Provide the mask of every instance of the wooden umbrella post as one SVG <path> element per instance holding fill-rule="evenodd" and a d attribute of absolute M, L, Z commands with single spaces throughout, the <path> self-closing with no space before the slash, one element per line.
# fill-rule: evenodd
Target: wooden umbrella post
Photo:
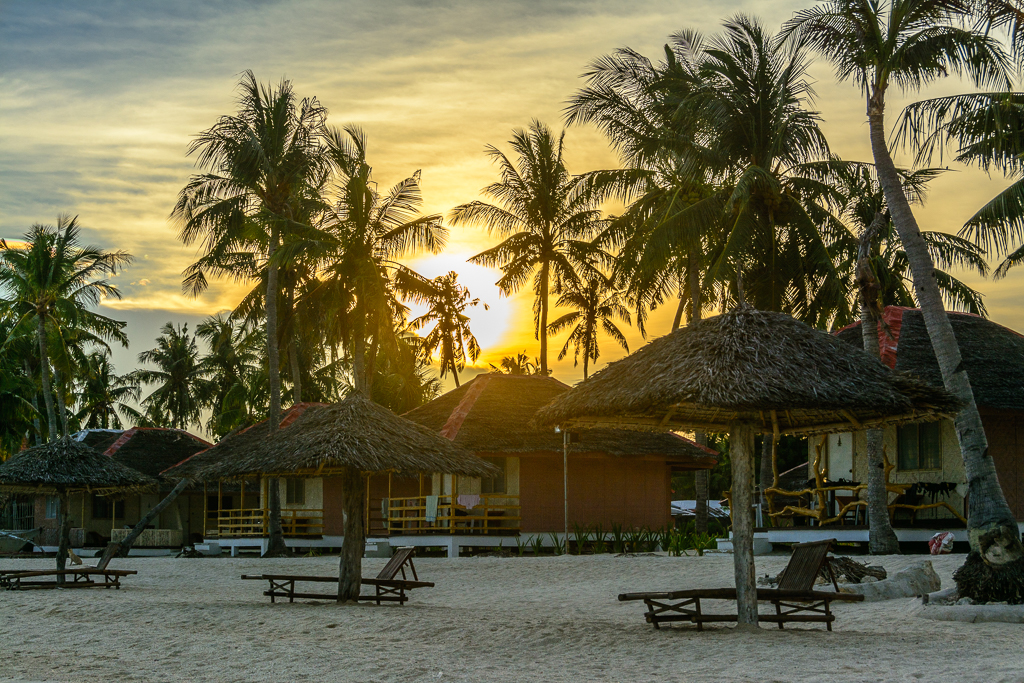
<path fill-rule="evenodd" d="M 752 468 L 754 445 L 754 427 L 747 423 L 733 425 L 730 435 L 732 482 L 732 510 L 734 569 L 737 594 L 738 628 L 758 629 L 757 597 L 753 554 L 753 525 L 750 512 L 753 503 L 752 488 Z"/>

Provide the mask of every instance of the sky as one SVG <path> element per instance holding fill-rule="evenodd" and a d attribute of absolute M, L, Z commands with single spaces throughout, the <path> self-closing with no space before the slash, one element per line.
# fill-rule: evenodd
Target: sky
<path fill-rule="evenodd" d="M 195 247 L 182 246 L 169 215 L 178 193 L 196 169 L 185 151 L 193 136 L 235 110 L 236 86 L 241 72 L 251 69 L 262 83 L 290 79 L 300 97 L 315 96 L 328 108 L 331 125 L 359 124 L 369 136 L 368 158 L 383 189 L 421 169 L 425 212 L 446 214 L 455 205 L 481 198 L 480 189 L 498 178 L 483 150 L 489 143 L 505 150 L 512 131 L 537 119 L 560 131 L 565 102 L 583 83 L 580 76 L 591 61 L 626 45 L 657 60 L 670 34 L 687 27 L 714 34 L 723 20 L 739 12 L 758 15 L 772 31 L 810 2 L 735 0 L 439 1 L 149 2 L 0 2 L 0 238 L 16 239 L 35 223 L 55 224 L 58 213 L 78 215 L 89 243 L 134 254 L 134 264 L 115 279 L 124 299 L 105 303 L 104 312 L 128 323 L 130 349 L 115 348 L 113 358 L 119 373 L 133 369 L 137 353 L 150 347 L 166 321 L 195 323 L 212 313 L 235 307 L 246 287 L 218 281 L 197 300 L 181 294 L 181 271 L 198 256 Z M 465 263 L 467 258 L 497 243 L 482 228 L 453 228 L 444 254 L 410 258 L 410 266 L 431 278 L 452 270 L 490 309 L 474 311 L 472 327 L 483 348 L 479 368 L 522 350 L 536 357 L 539 345 L 532 337 L 530 291 L 504 298 L 494 285 L 499 272 Z M 818 62 L 811 69 L 825 133 L 834 153 L 851 160 L 870 160 L 863 96 L 853 84 L 836 82 L 828 64 Z M 973 212 L 1007 184 L 1006 179 L 950 164 L 951 170 L 934 182 L 926 204 L 916 211 L 922 229 L 956 232 Z M 992 320 L 1024 332 L 1024 309 L 1020 305 L 1024 267 L 997 283 L 964 274 L 963 279 L 984 292 Z M 566 133 L 568 167 L 574 174 L 618 165 L 597 129 L 573 126 Z M 891 122 L 907 102 L 970 90 L 969 85 L 948 78 L 918 95 L 890 93 L 888 111 Z M 548 345 L 555 376 L 570 383 L 582 379 L 582 366 L 554 360 L 565 339 L 559 335 Z M 671 310 L 653 315 L 648 329 L 656 336 L 669 332 Z M 624 354 L 605 337 L 599 366 Z M 644 343 L 634 328 L 626 332 L 631 351 Z"/>

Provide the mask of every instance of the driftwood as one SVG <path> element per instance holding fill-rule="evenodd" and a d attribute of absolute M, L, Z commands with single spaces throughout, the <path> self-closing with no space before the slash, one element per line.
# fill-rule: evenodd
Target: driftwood
<path fill-rule="evenodd" d="M 867 565 L 856 561 L 848 557 L 842 556 L 831 558 L 832 571 L 837 577 L 840 576 L 844 578 L 846 583 L 861 583 L 864 577 L 872 577 L 880 581 L 887 578 L 887 572 L 883 567 Z"/>

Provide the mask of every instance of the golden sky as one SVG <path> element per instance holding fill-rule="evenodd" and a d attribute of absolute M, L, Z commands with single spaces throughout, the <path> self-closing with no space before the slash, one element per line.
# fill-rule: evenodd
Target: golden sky
<path fill-rule="evenodd" d="M 125 300 L 111 304 L 117 318 L 129 321 L 130 351 L 115 351 L 117 370 L 128 371 L 137 352 L 150 347 L 163 321 L 193 321 L 237 304 L 242 288 L 222 281 L 196 301 L 180 294 L 180 272 L 197 254 L 181 245 L 168 218 L 176 196 L 195 168 L 185 153 L 191 137 L 233 110 L 237 75 L 250 68 L 262 82 L 291 79 L 299 96 L 317 96 L 329 110 L 332 125 L 357 124 L 368 132 L 370 161 L 382 189 L 421 168 L 426 211 L 444 213 L 457 204 L 479 198 L 479 190 L 497 177 L 483 150 L 490 143 L 506 149 L 511 130 L 537 118 L 560 130 L 564 102 L 582 83 L 579 77 L 591 60 L 626 45 L 657 59 L 670 33 L 686 27 L 714 33 L 724 19 L 740 11 L 759 15 L 772 30 L 809 2 L 736 0 L 526 1 L 406 1 L 390 2 L 0 2 L 0 237 L 16 238 L 35 222 L 53 223 L 60 211 L 79 215 L 89 241 L 108 249 L 126 249 L 138 258 L 118 280 Z M 503 299 L 493 285 L 498 273 L 464 263 L 466 258 L 495 243 L 481 229 L 457 228 L 444 255 L 412 259 L 411 265 L 429 277 L 453 270 L 491 308 L 473 315 L 473 327 L 484 349 L 481 366 L 521 350 L 536 356 L 528 292 Z M 812 67 L 825 132 L 835 152 L 847 159 L 870 160 L 863 99 L 854 85 L 836 83 L 826 63 Z M 951 171 L 934 182 L 926 205 L 917 212 L 922 228 L 955 232 L 975 210 L 1008 183 L 1003 178 L 951 166 Z M 1024 267 L 1001 282 L 964 278 L 984 292 L 993 321 L 1024 331 L 1024 310 L 1019 306 Z M 567 131 L 569 169 L 576 173 L 614 166 L 617 161 L 595 129 L 576 127 Z M 556 377 L 573 383 L 583 375 L 570 361 L 553 362 L 565 339 L 558 337 L 549 344 Z M 950 80 L 929 88 L 924 97 L 966 91 L 966 85 Z M 671 311 L 663 311 L 649 325 L 655 336 L 667 332 Z M 892 97 L 888 106 L 891 120 L 914 98 Z M 623 354 L 604 338 L 600 365 Z M 627 332 L 631 350 L 644 343 L 634 329 Z"/>

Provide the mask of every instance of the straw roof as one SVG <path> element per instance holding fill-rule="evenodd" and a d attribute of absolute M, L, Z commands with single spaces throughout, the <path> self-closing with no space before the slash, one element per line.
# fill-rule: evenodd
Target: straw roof
<path fill-rule="evenodd" d="M 308 407 L 289 425 L 248 445 L 243 453 L 238 448 L 222 449 L 219 458 L 215 447 L 191 459 L 197 478 L 208 480 L 249 476 L 330 476 L 343 467 L 353 467 L 361 471 L 440 472 L 482 476 L 494 475 L 499 471 L 494 466 L 459 448 L 430 430 L 395 414 L 385 408 L 358 395 L 352 395 L 337 404 Z M 173 468 L 166 475 L 175 476 L 178 468 Z"/>
<path fill-rule="evenodd" d="M 753 423 L 759 431 L 771 432 L 775 423 L 782 434 L 814 434 L 954 415 L 961 405 L 946 391 L 891 371 L 867 353 L 781 313 L 764 312 L 744 306 L 733 311 L 699 321 L 652 342 L 625 358 L 612 364 L 538 412 L 537 423 L 584 427 L 618 426 L 645 429 L 700 429 L 725 432 L 736 422 Z"/>
<path fill-rule="evenodd" d="M 553 378 L 535 375 L 513 375 L 491 373 L 478 375 L 474 379 L 426 404 L 406 413 L 404 417 L 440 433 L 458 446 L 479 454 L 514 454 L 534 452 L 549 452 L 562 456 L 563 436 L 550 427 L 539 428 L 531 423 L 539 409 L 570 390 L 569 386 Z M 570 443 L 570 453 L 602 453 L 622 457 L 662 456 L 675 464 L 694 469 L 714 467 L 716 452 L 676 435 L 668 433 L 641 434 L 624 430 L 596 429 L 580 433 L 578 442 Z"/>
<path fill-rule="evenodd" d="M 200 451 L 210 448 L 212 444 L 183 430 L 170 428 L 149 428 L 136 427 L 126 430 L 84 430 L 74 435 L 74 439 L 101 451 L 115 460 L 149 476 L 159 478 L 162 471 L 173 466 Z"/>
<path fill-rule="evenodd" d="M 98 493 L 107 493 L 153 487 L 157 484 L 156 480 L 103 454 L 92 448 L 69 437 L 64 437 L 56 441 L 24 450 L 0 464 L 0 490 L 16 492 L 32 492 L 85 490 Z"/>
<path fill-rule="evenodd" d="M 949 312 L 948 314 L 971 384 L 978 407 L 1002 410 L 1024 411 L 1024 335 L 974 314 Z M 943 386 L 941 374 L 920 310 L 902 307 L 886 307 L 883 318 L 891 334 L 890 338 L 880 326 L 879 335 L 882 351 L 882 361 L 889 367 L 920 379 L 935 387 Z M 837 331 L 836 336 L 843 341 L 859 347 L 862 343 L 861 327 L 859 322 Z"/>

